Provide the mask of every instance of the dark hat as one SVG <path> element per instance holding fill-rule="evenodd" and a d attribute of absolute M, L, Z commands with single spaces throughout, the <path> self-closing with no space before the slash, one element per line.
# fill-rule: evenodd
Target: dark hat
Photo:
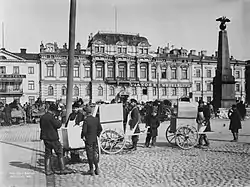
<path fill-rule="evenodd" d="M 58 107 L 53 103 L 49 105 L 49 110 L 52 111 L 58 111 Z"/>
<path fill-rule="evenodd" d="M 136 103 L 137 105 L 137 100 L 133 99 L 131 99 L 130 102 L 132 103 Z"/>
<path fill-rule="evenodd" d="M 204 101 L 203 100 L 199 100 L 199 104 L 204 104 Z"/>

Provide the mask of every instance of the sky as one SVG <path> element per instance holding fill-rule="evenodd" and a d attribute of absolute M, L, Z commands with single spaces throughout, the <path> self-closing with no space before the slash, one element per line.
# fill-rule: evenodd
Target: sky
<path fill-rule="evenodd" d="M 151 50 L 155 52 L 158 46 L 164 47 L 168 44 L 177 48 L 183 47 L 188 50 L 194 49 L 198 52 L 202 50 L 207 50 L 208 55 L 214 54 L 218 47 L 218 42 L 219 22 L 214 21 L 219 17 L 226 16 L 232 21 L 226 25 L 229 39 L 229 47 L 230 55 L 239 60 L 250 60 L 250 0 L 77 0 L 76 25 L 76 43 L 80 42 L 83 48 L 86 48 L 90 33 L 96 34 L 99 31 L 115 31 L 115 6 L 117 10 L 117 32 L 134 33 L 138 33 L 142 36 L 146 37 L 151 45 Z M 4 22 L 4 46 L 8 51 L 17 52 L 22 48 L 26 48 L 28 52 L 39 52 L 39 47 L 40 43 L 57 42 L 59 46 L 68 43 L 69 33 L 69 18 L 70 0 L 0 0 L 0 22 Z M 2 47 L 2 29 L 1 34 L 0 46 Z"/>

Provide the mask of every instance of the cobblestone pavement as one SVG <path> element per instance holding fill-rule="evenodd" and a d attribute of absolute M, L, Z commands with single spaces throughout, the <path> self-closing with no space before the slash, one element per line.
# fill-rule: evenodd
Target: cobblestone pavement
<path fill-rule="evenodd" d="M 213 134 L 213 138 L 217 139 L 221 138 L 220 141 L 211 141 L 211 146 L 208 148 L 184 150 L 174 146 L 170 146 L 166 141 L 161 141 L 164 137 L 164 132 L 160 128 L 160 137 L 156 148 L 142 148 L 142 143 L 136 152 L 126 152 L 116 155 L 101 155 L 100 169 L 102 173 L 98 176 L 91 176 L 85 174 L 88 169 L 88 163 L 82 163 L 66 165 L 76 173 L 60 176 L 55 174 L 55 187 L 76 186 L 94 186 L 99 187 L 109 186 L 122 187 L 133 186 L 137 187 L 164 186 L 212 186 L 250 186 L 250 141 L 234 143 L 229 141 L 231 137 L 227 127 L 225 128 L 224 123 L 228 123 L 228 121 L 219 121 L 214 129 L 219 132 Z M 244 134 L 250 136 L 250 132 L 245 131 Z M 244 125 L 250 124 L 250 121 L 245 121 Z"/>

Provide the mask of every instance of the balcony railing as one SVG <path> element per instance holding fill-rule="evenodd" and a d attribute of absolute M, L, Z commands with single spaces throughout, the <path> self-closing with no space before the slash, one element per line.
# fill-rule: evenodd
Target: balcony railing
<path fill-rule="evenodd" d="M 23 89 L 20 89 L 16 90 L 12 88 L 9 88 L 5 89 L 0 89 L 0 94 L 7 94 L 5 95 L 10 94 L 14 94 L 12 95 L 19 94 L 23 94 Z"/>

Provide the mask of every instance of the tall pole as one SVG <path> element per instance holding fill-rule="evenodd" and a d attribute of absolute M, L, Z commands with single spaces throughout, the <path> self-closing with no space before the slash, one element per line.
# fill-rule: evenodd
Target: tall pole
<path fill-rule="evenodd" d="M 203 97 L 204 93 L 203 88 L 203 78 L 204 80 L 203 71 L 203 64 L 202 60 L 203 58 L 203 54 L 201 54 L 201 60 L 200 58 L 201 68 L 201 97 L 203 102 Z"/>
<path fill-rule="evenodd" d="M 66 106 L 66 118 L 67 120 L 69 116 L 72 111 L 72 107 L 73 89 L 73 77 L 74 59 L 75 41 L 75 31 L 76 13 L 76 0 L 71 0 L 70 3 L 70 8 L 69 27 L 69 46 L 68 57 L 69 55 L 68 62 L 68 70 L 67 75 L 68 73 L 67 82 L 67 89 Z"/>
<path fill-rule="evenodd" d="M 2 22 L 2 48 L 4 48 L 4 22 Z"/>

